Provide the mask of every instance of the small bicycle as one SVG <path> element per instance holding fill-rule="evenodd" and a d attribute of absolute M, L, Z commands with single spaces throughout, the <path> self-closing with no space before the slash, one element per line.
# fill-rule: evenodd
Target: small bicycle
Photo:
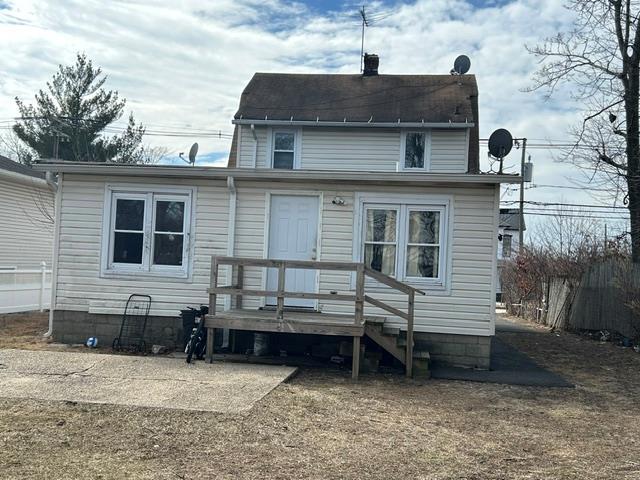
<path fill-rule="evenodd" d="M 188 309 L 195 313 L 195 323 L 192 329 L 191 335 L 186 343 L 185 352 L 187 355 L 186 362 L 190 364 L 194 356 L 198 360 L 203 360 L 206 352 L 207 335 L 207 331 L 205 327 L 205 319 L 209 309 L 207 305 L 202 305 L 198 310 L 188 306 Z"/>

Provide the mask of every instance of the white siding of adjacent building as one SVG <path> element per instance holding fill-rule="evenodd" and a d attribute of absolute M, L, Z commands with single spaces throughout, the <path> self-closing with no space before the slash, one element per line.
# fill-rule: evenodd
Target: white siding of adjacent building
<path fill-rule="evenodd" d="M 53 236 L 54 195 L 44 181 L 21 175 L 8 175 L 1 174 L 0 182 L 0 267 L 17 267 L 23 269 L 40 268 L 42 261 L 46 262 L 50 267 L 52 254 Z"/>
<path fill-rule="evenodd" d="M 211 255 L 227 255 L 228 192 L 223 182 L 175 180 L 166 183 L 197 186 L 195 211 L 195 261 L 193 277 L 190 281 L 145 278 L 133 279 L 100 278 L 100 256 L 104 183 L 123 183 L 122 178 L 106 179 L 66 174 L 62 196 L 59 267 L 56 305 L 58 309 L 84 310 L 94 313 L 120 313 L 128 294 L 143 293 L 153 296 L 152 315 L 176 315 L 183 306 L 206 302 Z M 416 188 L 410 193 L 452 195 L 453 230 L 449 232 L 451 257 L 449 288 L 445 291 L 428 291 L 426 297 L 417 297 L 416 314 L 416 331 L 478 335 L 490 335 L 494 333 L 493 302 L 495 215 L 495 188 L 490 186 L 452 186 L 445 188 Z M 265 228 L 268 192 L 284 193 L 287 189 L 322 194 L 323 199 L 320 238 L 319 260 L 353 261 L 354 207 L 355 191 L 363 188 L 354 186 L 312 191 L 306 186 L 280 183 L 276 186 L 247 181 L 237 182 L 237 195 L 235 256 L 262 258 L 265 252 Z M 349 274 L 334 272 L 322 272 L 319 278 L 319 291 L 326 293 L 331 291 L 348 292 L 351 286 Z M 367 288 L 368 293 L 401 309 L 406 309 L 406 296 L 379 286 Z M 245 268 L 244 288 L 264 289 L 264 269 Z M 353 305 L 322 301 L 319 306 L 324 311 L 346 312 L 353 311 Z M 256 308 L 263 304 L 259 298 L 244 298 L 244 308 Z M 407 188 L 380 187 L 375 192 L 407 193 Z M 345 199 L 345 205 L 339 206 L 331 202 L 337 195 Z M 367 307 L 367 313 L 383 314 L 374 308 Z M 140 179 L 131 178 L 126 181 L 141 183 Z M 164 183 L 153 179 L 153 184 Z"/>
<path fill-rule="evenodd" d="M 401 129 L 361 128 L 348 128 L 305 127 L 298 130 L 301 136 L 300 168 L 309 170 L 396 171 L 401 160 Z M 468 145 L 467 141 L 468 129 L 432 129 L 431 134 L 431 173 L 463 173 L 467 172 Z M 254 138 L 249 126 L 243 125 L 240 134 L 240 150 L 238 168 L 253 168 Z M 258 141 L 256 168 L 267 168 L 270 164 L 268 147 L 270 128 L 258 125 L 255 130 Z"/>

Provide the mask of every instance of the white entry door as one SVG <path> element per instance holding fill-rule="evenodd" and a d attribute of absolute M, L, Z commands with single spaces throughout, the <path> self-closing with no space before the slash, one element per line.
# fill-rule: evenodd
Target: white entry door
<path fill-rule="evenodd" d="M 319 198 L 315 196 L 291 195 L 271 195 L 268 247 L 268 258 L 273 259 L 298 260 L 315 260 L 316 256 Z M 285 281 L 285 290 L 295 292 L 316 292 L 316 270 L 296 269 L 287 269 Z M 315 299 L 285 299 L 285 306 L 310 307 L 315 307 Z M 277 291 L 277 269 L 268 269 L 267 278 L 267 290 Z M 267 305 L 276 305 L 276 298 L 267 298 Z"/>

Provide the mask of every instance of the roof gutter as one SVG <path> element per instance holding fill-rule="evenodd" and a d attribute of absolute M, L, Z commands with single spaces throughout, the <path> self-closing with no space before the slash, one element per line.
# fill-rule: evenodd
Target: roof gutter
<path fill-rule="evenodd" d="M 362 171 L 296 170 L 212 167 L 153 165 L 139 165 L 67 162 L 57 162 L 55 163 L 39 163 L 34 168 L 39 171 L 106 176 L 141 176 L 145 177 L 217 179 L 226 182 L 228 176 L 233 176 L 236 181 L 255 181 L 344 184 L 345 183 L 396 185 L 425 185 L 449 183 L 459 184 L 463 183 L 480 184 L 521 183 L 519 175 L 509 174 L 430 173 L 399 172 L 391 171 Z"/>
<path fill-rule="evenodd" d="M 232 119 L 232 124 L 243 125 L 256 125 L 260 126 L 264 125 L 283 126 L 310 126 L 333 127 L 361 127 L 384 128 L 450 128 L 457 129 L 474 127 L 476 123 L 470 122 L 402 122 L 399 120 L 396 122 L 369 122 L 349 121 L 345 120 L 341 122 L 337 121 L 322 121 L 318 120 L 314 121 L 294 120 L 270 120 L 266 118 L 262 120 L 254 119 L 240 119 Z"/>
<path fill-rule="evenodd" d="M 21 173 L 0 169 L 0 178 L 5 178 L 12 182 L 19 183 L 24 185 L 36 187 L 41 188 L 47 188 L 48 183 L 45 179 L 23 174 Z"/>

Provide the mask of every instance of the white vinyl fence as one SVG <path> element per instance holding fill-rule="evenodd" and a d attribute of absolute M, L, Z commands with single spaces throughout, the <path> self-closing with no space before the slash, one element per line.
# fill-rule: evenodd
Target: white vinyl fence
<path fill-rule="evenodd" d="M 14 267 L 0 267 L 0 314 L 30 311 L 36 310 L 43 311 L 50 308 L 51 290 L 51 271 L 43 261 L 39 269 L 21 269 Z"/>

